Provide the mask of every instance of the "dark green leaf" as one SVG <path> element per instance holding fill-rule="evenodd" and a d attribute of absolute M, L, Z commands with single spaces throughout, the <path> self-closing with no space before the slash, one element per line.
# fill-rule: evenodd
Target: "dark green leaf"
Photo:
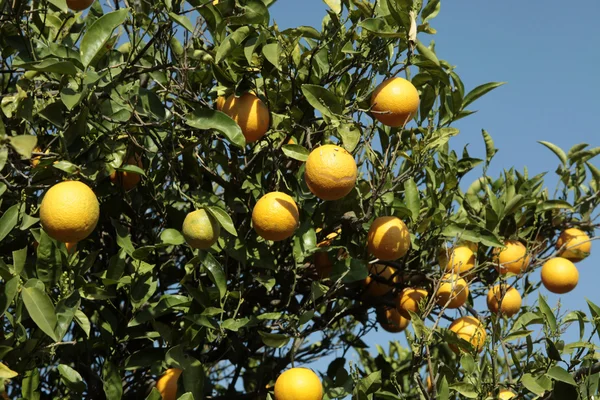
<path fill-rule="evenodd" d="M 309 84 L 304 84 L 301 88 L 306 99 L 313 107 L 324 115 L 334 118 L 336 118 L 336 114 L 341 114 L 343 109 L 335 95 L 327 89 L 321 86 Z"/>
<path fill-rule="evenodd" d="M 21 293 L 21 295 L 25 306 L 31 318 L 42 331 L 52 338 L 55 342 L 60 340 L 55 333 L 55 329 L 57 325 L 57 319 L 52 301 L 46 293 L 35 287 L 23 287 Z"/>
<path fill-rule="evenodd" d="M 397 27 L 390 26 L 383 18 L 371 18 L 363 20 L 359 24 L 359 26 L 372 33 L 380 37 L 393 38 L 397 38 L 404 37 L 407 35 L 402 31 L 398 30 Z"/>
<path fill-rule="evenodd" d="M 228 56 L 237 48 L 241 45 L 241 44 L 252 31 L 252 28 L 248 26 L 242 26 L 235 31 L 224 39 L 217 49 L 215 59 L 215 63 L 220 63 Z"/>
<path fill-rule="evenodd" d="M 0 241 L 2 241 L 12 230 L 17 224 L 20 205 L 16 204 L 7 209 L 4 213 L 0 219 Z"/>
<path fill-rule="evenodd" d="M 230 216 L 226 211 L 219 207 L 215 206 L 210 206 L 205 208 L 214 218 L 218 220 L 219 224 L 228 232 L 233 235 L 237 237 L 237 231 L 234 225 L 233 221 Z"/>
<path fill-rule="evenodd" d="M 246 145 L 246 141 L 238 124 L 225 114 L 219 111 L 208 109 L 197 108 L 193 113 L 187 115 L 185 123 L 190 126 L 199 129 L 206 130 L 213 129 L 222 133 L 235 145 L 242 148 Z"/>
<path fill-rule="evenodd" d="M 19 276 L 15 276 L 10 279 L 0 286 L 0 317 L 2 317 L 7 310 L 14 299 L 16 294 L 18 290 L 20 277 Z"/>
<path fill-rule="evenodd" d="M 420 202 L 419 191 L 416 184 L 413 179 L 414 178 L 409 178 L 404 184 L 404 190 L 405 202 L 406 206 L 410 209 L 412 216 L 412 220 L 415 221 L 419 216 L 421 206 Z"/>
<path fill-rule="evenodd" d="M 33 135 L 20 135 L 16 136 L 9 137 L 10 143 L 17 153 L 21 155 L 23 159 L 27 159 L 31 158 L 31 154 L 37 143 L 37 137 Z"/>
<path fill-rule="evenodd" d="M 86 385 L 83 380 L 80 374 L 75 370 L 69 366 L 64 364 L 59 364 L 58 369 L 62 380 L 69 389 L 77 393 L 81 393 L 86 390 Z"/>
<path fill-rule="evenodd" d="M 53 240 L 42 230 L 40 233 L 39 244 L 37 250 L 36 269 L 38 277 L 42 282 L 52 284 L 59 278 L 62 273 L 62 258 L 59 250 L 55 245 Z"/>
<path fill-rule="evenodd" d="M 539 293 L 538 298 L 538 302 L 539 308 L 542 313 L 545 317 L 545 320 L 549 328 L 552 333 L 556 332 L 557 326 L 556 318 L 554 314 L 548 305 L 541 293 Z"/>
<path fill-rule="evenodd" d="M 120 373 L 118 367 L 113 363 L 107 360 L 103 363 L 102 371 L 102 375 L 103 387 L 107 400 L 121 400 L 123 393 L 123 386 Z"/>
<path fill-rule="evenodd" d="M 463 111 L 468 105 L 472 103 L 476 100 L 489 92 L 494 89 L 505 84 L 507 82 L 491 82 L 479 86 L 475 88 L 466 95 L 463 100 L 462 106 Z"/>
<path fill-rule="evenodd" d="M 287 144 L 282 146 L 282 150 L 285 155 L 290 158 L 300 161 L 305 161 L 308 159 L 309 153 L 308 149 L 300 145 L 294 144 Z"/>
<path fill-rule="evenodd" d="M 92 24 L 84 35 L 81 43 L 80 50 L 81 61 L 84 67 L 88 67 L 97 54 L 101 52 L 111 36 L 113 31 L 118 27 L 123 24 L 129 12 L 129 9 L 121 9 L 104 15 L 98 19 Z"/>
<path fill-rule="evenodd" d="M 194 32 L 194 27 L 189 18 L 184 15 L 179 15 L 172 12 L 169 12 L 169 16 L 172 20 L 180 25 L 193 34 Z"/>
<path fill-rule="evenodd" d="M 281 334 L 276 334 L 259 331 L 259 334 L 263 342 L 266 346 L 276 348 L 280 348 L 286 345 L 289 341 L 291 337 Z"/>
<path fill-rule="evenodd" d="M 419 53 L 426 59 L 434 63 L 435 65 L 440 66 L 440 63 L 435 53 L 421 42 L 419 41 L 418 40 L 416 46 Z M 465 96 L 465 102 L 467 98 Z"/>
<path fill-rule="evenodd" d="M 567 372 L 566 370 L 559 366 L 554 366 L 549 369 L 546 373 L 547 376 L 555 380 L 559 381 L 575 386 L 577 385 L 575 380 L 572 375 Z"/>
<path fill-rule="evenodd" d="M 543 387 L 539 385 L 536 379 L 529 373 L 525 373 L 527 374 L 524 374 L 521 380 L 522 385 L 528 390 L 533 393 L 537 395 L 541 395 L 546 391 Z"/>
<path fill-rule="evenodd" d="M 213 255 L 207 252 L 204 252 L 199 256 L 200 262 L 207 272 L 212 282 L 215 284 L 219 291 L 220 296 L 221 300 L 225 295 L 227 291 L 227 286 L 225 274 L 223 268 L 216 259 L 215 259 Z"/>

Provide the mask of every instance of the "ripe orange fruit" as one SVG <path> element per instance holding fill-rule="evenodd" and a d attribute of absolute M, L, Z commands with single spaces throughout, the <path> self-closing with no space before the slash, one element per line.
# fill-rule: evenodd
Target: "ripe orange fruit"
<path fill-rule="evenodd" d="M 334 239 L 341 234 L 341 228 L 336 231 L 337 232 L 332 232 L 326 236 L 325 240 L 322 241 L 317 244 L 317 247 L 325 250 L 317 251 L 314 255 L 314 262 L 318 275 L 320 279 L 325 279 L 331 276 L 332 269 L 334 264 L 325 248 L 329 247 Z M 338 252 L 338 257 L 343 257 L 345 252 L 341 247 Z M 322 228 L 317 228 L 316 233 L 320 232 Z"/>
<path fill-rule="evenodd" d="M 208 249 L 217 241 L 220 235 L 220 225 L 218 221 L 204 209 L 201 209 L 188 213 L 184 220 L 182 228 L 182 233 L 187 243 L 194 249 Z"/>
<path fill-rule="evenodd" d="M 371 225 L 368 234 L 368 248 L 370 253 L 378 259 L 386 261 L 392 261 L 404 256 L 410 248 L 411 244 L 410 234 L 406 226 L 403 221 L 396 217 L 390 216 L 376 218 Z"/>
<path fill-rule="evenodd" d="M 472 269 L 475 265 L 475 256 L 472 250 L 465 245 L 461 246 L 458 246 L 451 249 L 443 249 L 440 253 L 438 259 L 439 264 L 446 272 L 450 272 L 458 274 L 463 274 Z"/>
<path fill-rule="evenodd" d="M 41 156 L 36 156 L 31 159 L 31 164 L 34 168 L 39 164 L 41 160 Z M 33 150 L 32 152 L 40 153 L 42 150 L 39 146 L 36 146 Z M 49 153 L 49 149 L 47 149 L 44 153 L 44 154 L 48 154 Z"/>
<path fill-rule="evenodd" d="M 411 320 L 403 317 L 396 308 L 390 307 L 386 307 L 386 308 L 379 310 L 378 309 L 377 320 L 382 328 L 388 332 L 393 333 L 397 333 L 401 332 L 407 328 Z"/>
<path fill-rule="evenodd" d="M 368 264 L 368 270 L 370 275 L 365 278 L 364 285 L 366 288 L 365 295 L 373 297 L 379 297 L 384 295 L 391 291 L 396 280 L 395 273 L 396 275 L 396 270 L 391 267 L 379 264 Z M 375 275 L 391 283 L 389 285 L 374 279 L 370 276 Z"/>
<path fill-rule="evenodd" d="M 563 248 L 560 252 L 560 256 L 574 262 L 581 261 L 589 255 L 591 250 L 591 242 L 589 236 L 584 232 L 575 228 L 569 228 L 562 232 L 559 237 L 556 244 L 556 248 L 559 249 Z"/>
<path fill-rule="evenodd" d="M 72 254 L 76 252 L 77 248 L 77 242 L 68 242 L 64 244 L 67 250 L 68 254 Z"/>
<path fill-rule="evenodd" d="M 252 220 L 255 231 L 262 237 L 267 240 L 278 241 L 284 240 L 292 236 L 298 225 L 299 217 L 298 207 L 292 197 L 282 192 L 269 192 L 259 199 L 252 212 Z"/>
<path fill-rule="evenodd" d="M 501 400 L 509 400 L 517 396 L 516 395 L 516 394 L 509 390 L 503 390 L 499 392 L 498 397 Z"/>
<path fill-rule="evenodd" d="M 542 282 L 546 289 L 553 293 L 562 294 L 569 292 L 577 286 L 579 275 L 577 268 L 570 260 L 560 257 L 555 257 L 545 262 L 542 267 L 541 272 L 541 276 Z"/>
<path fill-rule="evenodd" d="M 425 289 L 417 288 L 404 288 L 400 294 L 397 298 L 397 308 L 400 314 L 404 317 L 410 320 L 411 319 L 410 315 L 408 311 L 411 311 L 415 313 L 419 313 L 419 305 L 423 299 L 427 297 L 428 293 Z"/>
<path fill-rule="evenodd" d="M 275 400 L 322 400 L 323 394 L 322 384 L 318 376 L 312 370 L 305 368 L 291 368 L 280 375 L 276 381 L 274 391 Z"/>
<path fill-rule="evenodd" d="M 481 352 L 485 343 L 486 338 L 486 334 L 484 326 L 477 318 L 470 316 L 465 316 L 455 320 L 450 326 L 449 329 L 455 333 L 458 337 L 470 342 L 477 352 Z M 456 353 L 459 353 L 459 349 L 454 345 L 450 345 L 451 349 Z M 465 350 L 464 348 L 460 348 L 460 350 Z"/>
<path fill-rule="evenodd" d="M 222 111 L 226 101 L 226 98 L 223 96 L 218 96 L 216 100 L 216 109 L 220 111 Z M 219 0 L 214 0 L 217 1 Z M 214 5 L 214 2 L 213 3 Z"/>
<path fill-rule="evenodd" d="M 52 186 L 45 195 L 41 203 L 40 210 L 40 221 L 43 228 L 49 236 L 59 241 L 66 242 L 78 242 L 86 238 L 96 227 L 99 217 L 99 204 L 95 194 L 86 184 L 78 181 L 64 181 Z"/>
<path fill-rule="evenodd" d="M 177 382 L 180 376 L 183 371 L 177 368 L 168 368 L 165 372 L 159 379 L 156 384 L 156 387 L 160 394 L 163 400 L 177 400 L 177 391 L 178 387 Z"/>
<path fill-rule="evenodd" d="M 113 183 L 121 185 L 126 192 L 132 189 L 140 182 L 141 178 L 140 174 L 134 172 L 122 171 L 118 171 L 114 170 L 110 175 L 110 179 Z M 133 156 L 130 156 L 124 164 L 123 166 L 128 165 L 135 165 L 139 167 L 139 168 L 143 168 L 143 164 L 141 158 L 137 155 Z"/>
<path fill-rule="evenodd" d="M 419 105 L 419 93 L 413 84 L 409 81 L 405 79 L 397 77 L 386 80 L 381 83 L 372 94 L 371 101 L 371 109 L 375 118 L 386 126 L 397 127 L 403 126 L 416 115 Z"/>
<path fill-rule="evenodd" d="M 357 167 L 354 159 L 344 148 L 331 144 L 327 144 L 314 149 L 310 154 L 306 162 L 304 175 L 305 181 L 308 187 L 313 194 L 323 200 L 337 200 L 342 198 L 348 194 L 354 188 L 357 176 Z"/>
<path fill-rule="evenodd" d="M 223 106 L 222 111 L 234 120 L 240 127 L 248 144 L 256 141 L 263 137 L 268 130 L 270 121 L 269 111 L 265 104 L 254 94 L 248 92 L 239 97 L 235 97 L 235 94 L 230 95 Z"/>
<path fill-rule="evenodd" d="M 510 318 L 511 317 L 519 312 L 522 302 L 522 298 L 518 290 L 513 287 L 510 287 L 506 285 L 496 285 L 488 291 L 487 300 L 488 309 L 493 313 L 497 313 L 499 312 Z"/>
<path fill-rule="evenodd" d="M 74 11 L 82 11 L 88 8 L 92 5 L 94 0 L 66 0 L 66 5 L 67 3 L 68 8 Z"/>
<path fill-rule="evenodd" d="M 521 242 L 514 240 L 507 240 L 504 248 L 495 250 L 496 256 L 496 263 L 495 267 L 502 275 L 510 272 L 517 274 L 524 272 L 529 265 L 532 257 L 529 255 L 526 247 Z"/>
<path fill-rule="evenodd" d="M 451 274 L 446 274 L 442 277 L 442 281 L 436 293 L 436 302 L 440 307 L 444 307 L 454 309 L 461 307 L 467 300 L 469 295 L 468 283 L 462 278 L 459 275 L 450 273 Z"/>

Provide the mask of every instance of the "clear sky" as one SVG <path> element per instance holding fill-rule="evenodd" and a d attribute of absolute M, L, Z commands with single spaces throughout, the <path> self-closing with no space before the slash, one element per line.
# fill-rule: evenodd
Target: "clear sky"
<path fill-rule="evenodd" d="M 600 146 L 596 117 L 600 104 L 600 80 L 597 71 L 600 60 L 600 35 L 597 28 L 597 17 L 600 13 L 600 0 L 581 0 L 570 4 L 556 0 L 541 0 L 519 1 L 443 0 L 440 14 L 431 23 L 438 33 L 432 36 L 420 34 L 419 38 L 426 43 L 434 38 L 438 57 L 455 65 L 467 91 L 480 84 L 492 81 L 504 81 L 509 82 L 468 107 L 479 112 L 453 125 L 461 130 L 460 135 L 451 141 L 452 147 L 459 150 L 468 142 L 471 156 L 483 158 L 485 152 L 480 129 L 486 129 L 492 136 L 499 151 L 493 161 L 489 173 L 495 177 L 505 168 L 515 167 L 521 171 L 526 166 L 532 175 L 549 170 L 545 185 L 554 190 L 557 181 L 554 172 L 558 165 L 556 156 L 536 141 L 543 140 L 557 144 L 566 151 L 573 145 L 584 142 L 594 146 Z M 586 297 L 599 304 L 598 283 L 600 276 L 600 240 L 593 243 L 592 255 L 577 265 L 580 275 L 579 284 L 572 292 L 561 296 L 554 295 L 541 288 L 553 308 L 560 299 L 563 309 L 589 311 L 585 301 Z M 300 25 L 310 25 L 319 28 L 327 6 L 320 0 L 279 0 L 271 8 L 271 16 L 283 29 Z M 373 347 L 379 343 L 386 349 L 388 340 L 398 339 L 405 341 L 403 334 L 391 335 L 381 331 L 365 337 L 365 342 Z M 311 367 L 325 372 L 329 359 Z M 574 341 L 579 339 L 570 331 L 566 340 Z M 533 304 L 538 295 L 525 300 L 526 304 Z M 600 166 L 600 156 L 593 160 L 594 165 Z M 533 274 L 533 279 L 539 279 L 539 271 Z M 470 181 L 477 176 L 469 175 Z"/>

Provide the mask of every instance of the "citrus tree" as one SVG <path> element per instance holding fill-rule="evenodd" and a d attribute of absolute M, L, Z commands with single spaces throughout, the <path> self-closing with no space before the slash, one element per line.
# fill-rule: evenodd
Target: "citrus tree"
<path fill-rule="evenodd" d="M 479 157 L 451 149 L 455 121 L 473 114 L 472 103 L 502 83 L 487 83 L 467 91 L 452 65 L 436 56 L 431 22 L 440 10 L 440 0 L 325 0 L 329 7 L 320 27 L 301 26 L 283 31 L 270 21 L 269 6 L 274 0 L 187 0 L 93 2 L 86 0 L 0 1 L 0 117 L 0 388 L 8 399 L 274 399 L 281 400 L 358 399 L 519 398 L 590 399 L 598 393 L 600 308 L 589 300 L 589 310 L 568 312 L 551 308 L 541 294 L 531 307 L 522 307 L 522 296 L 536 296 L 541 285 L 553 293 L 569 293 L 578 283 L 577 264 L 590 253 L 598 216 L 600 170 L 591 163 L 600 149 L 577 144 L 567 152 L 550 143 L 540 142 L 558 157 L 558 188 L 546 190 L 543 176 L 511 169 L 492 177 L 487 172 L 496 151 L 491 135 L 482 131 L 486 152 Z M 406 333 L 408 348 L 397 341 L 380 347 L 376 358 L 367 352 L 369 333 L 380 329 Z M 573 323 L 580 340 L 566 344 L 563 333 Z M 358 351 L 361 363 L 350 365 L 345 356 Z M 529 278 L 540 267 L 542 282 Z M 313 363 L 333 355 L 331 364 Z"/>

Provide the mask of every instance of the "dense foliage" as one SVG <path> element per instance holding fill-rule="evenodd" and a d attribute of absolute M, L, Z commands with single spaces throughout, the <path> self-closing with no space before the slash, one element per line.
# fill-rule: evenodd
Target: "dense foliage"
<path fill-rule="evenodd" d="M 556 254 L 555 242 L 563 229 L 577 227 L 593 238 L 599 201 L 600 171 L 590 162 L 600 149 L 578 144 L 566 152 L 548 142 L 541 143 L 558 156 L 559 187 L 552 192 L 544 187 L 543 177 L 512 169 L 492 178 L 487 171 L 496 151 L 491 135 L 482 131 L 487 153 L 479 160 L 465 149 L 455 153 L 448 144 L 459 132 L 452 123 L 473 113 L 472 103 L 502 83 L 486 83 L 468 92 L 451 64 L 436 57 L 431 21 L 440 11 L 440 0 L 325 0 L 330 8 L 319 28 L 303 26 L 283 31 L 270 23 L 269 0 L 111 1 L 112 10 L 97 1 L 84 13 L 70 11 L 64 0 L 0 1 L 1 100 L 0 139 L 0 375 L 11 398 L 160 399 L 152 385 L 167 367 L 181 367 L 181 399 L 272 399 L 272 386 L 281 371 L 335 354 L 340 357 L 320 369 L 327 400 L 352 395 L 357 399 L 489 398 L 508 387 L 522 398 L 589 399 L 598 394 L 599 357 L 594 341 L 600 334 L 600 308 L 589 301 L 589 310 L 567 313 L 551 308 L 542 297 L 509 319 L 473 307 L 495 282 L 506 281 L 526 296 L 536 296 L 541 283 L 528 278 L 531 272 Z M 72 251 L 46 234 L 39 225 L 39 206 L 46 189 L 65 179 L 81 180 L 92 188 L 100 201 L 100 219 L 94 232 Z M 356 187 L 340 201 L 321 201 L 307 189 L 303 164 L 311 150 L 324 143 L 337 143 L 353 154 L 359 168 Z M 373 281 L 395 286 L 382 296 L 365 296 L 368 271 L 367 231 L 376 216 L 401 217 L 411 233 L 411 250 L 401 259 L 378 263 L 396 268 L 393 283 L 375 275 Z M 434 295 L 442 274 L 437 259 L 444 247 L 465 240 L 476 244 L 476 265 L 469 277 L 469 303 L 456 311 L 437 306 Z M 430 292 L 407 329 L 408 349 L 394 341 L 375 358 L 367 353 L 364 336 L 378 328 L 382 307 L 396 306 L 396 295 L 407 286 L 421 286 Z M 420 92 L 419 114 L 404 127 L 388 128 L 370 116 L 370 95 L 382 78 L 405 75 Z M 291 239 L 277 242 L 262 240 L 252 228 L 252 209 L 261 195 L 276 190 L 292 195 L 299 208 L 300 225 Z M 240 126 L 214 105 L 218 97 L 253 91 L 270 109 L 270 129 L 261 140 L 246 145 Z M 195 250 L 186 245 L 180 229 L 187 213 L 204 207 L 222 227 L 218 242 L 209 250 Z M 473 315 L 483 320 L 489 336 L 483 352 L 454 353 L 448 347 L 460 341 L 445 328 L 459 315 Z M 498 276 L 493 255 L 508 239 L 521 240 L 533 258 L 525 272 Z M 334 268 L 328 277 L 316 272 L 314 252 L 326 250 Z M 143 175 L 131 191 L 109 175 L 114 172 Z M 579 341 L 567 344 L 560 338 L 566 325 L 578 323 Z M 344 356 L 357 350 L 362 364 L 350 366 Z M 426 377 L 433 377 L 434 387 L 427 389 Z"/>

